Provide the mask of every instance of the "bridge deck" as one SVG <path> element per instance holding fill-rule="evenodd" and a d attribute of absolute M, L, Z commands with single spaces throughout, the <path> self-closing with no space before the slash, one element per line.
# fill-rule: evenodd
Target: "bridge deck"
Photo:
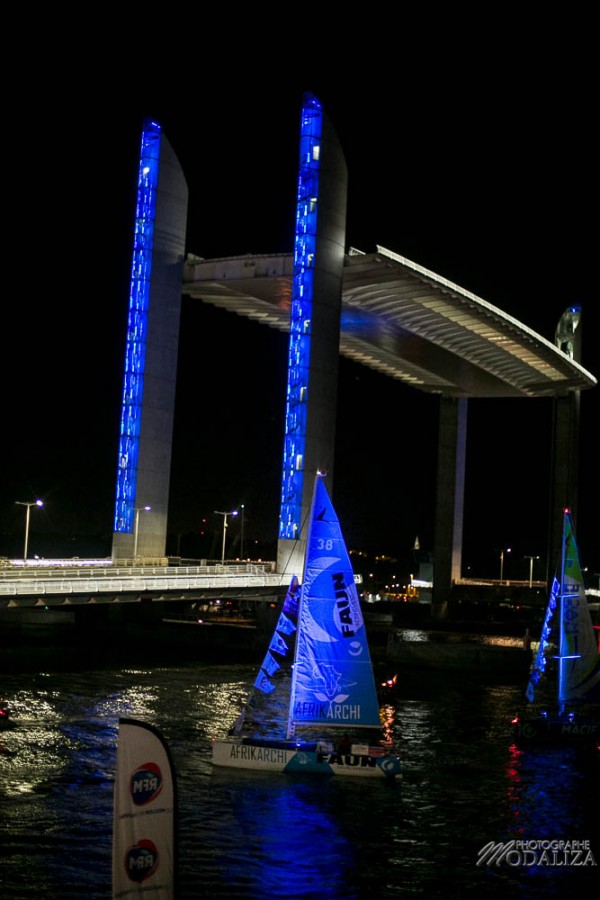
<path fill-rule="evenodd" d="M 21 608 L 70 604 L 130 602 L 139 602 L 143 600 L 187 600 L 218 596 L 231 597 L 242 595 L 246 598 L 279 595 L 287 586 L 289 578 L 273 572 L 271 562 L 235 565 L 160 567 L 79 568 L 67 571 L 63 568 L 48 568 L 31 571 L 27 569 L 4 569 L 0 575 L 0 608 Z"/>

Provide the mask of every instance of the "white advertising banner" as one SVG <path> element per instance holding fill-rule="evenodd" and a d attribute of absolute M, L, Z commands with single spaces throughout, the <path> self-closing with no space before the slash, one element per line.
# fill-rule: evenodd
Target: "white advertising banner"
<path fill-rule="evenodd" d="M 151 897 L 155 900 L 172 900 L 175 896 L 175 834 L 176 788 L 174 771 L 168 747 L 160 734 L 153 726 L 133 720 L 119 719 L 116 772 L 114 794 L 113 833 L 113 897 L 128 900 L 141 897 Z"/>

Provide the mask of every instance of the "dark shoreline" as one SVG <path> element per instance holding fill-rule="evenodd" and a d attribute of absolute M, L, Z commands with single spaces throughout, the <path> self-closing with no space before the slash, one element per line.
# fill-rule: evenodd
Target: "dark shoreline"
<path fill-rule="evenodd" d="M 259 664 L 269 643 L 270 634 L 263 630 L 233 625 L 195 626 L 191 624 L 161 623 L 152 627 L 139 626 L 116 629 L 96 628 L 92 633 L 69 628 L 61 632 L 38 629 L 11 635 L 0 650 L 0 675 L 49 671 L 71 671 L 134 666 L 157 667 L 208 663 L 215 664 Z M 444 658 L 450 668 L 457 668 L 462 659 L 469 667 L 474 664 L 468 660 L 485 660 L 484 669 L 493 673 L 496 661 L 499 675 L 506 670 L 507 656 L 516 662 L 518 675 L 524 674 L 524 650 L 501 648 L 473 649 L 473 635 L 511 637 L 504 631 L 488 632 L 482 622 L 477 629 L 472 622 L 464 629 L 451 627 L 456 623 L 449 623 L 444 629 L 421 626 L 417 629 L 430 635 L 432 642 L 403 642 L 402 650 L 417 646 L 420 652 L 407 657 L 390 652 L 390 635 L 402 626 L 369 634 L 371 654 L 376 667 L 390 674 L 395 667 L 406 665 L 415 666 L 438 664 L 444 668 Z M 448 638 L 441 653 L 435 651 L 438 640 Z M 424 659 L 423 651 L 428 649 L 430 653 Z"/>

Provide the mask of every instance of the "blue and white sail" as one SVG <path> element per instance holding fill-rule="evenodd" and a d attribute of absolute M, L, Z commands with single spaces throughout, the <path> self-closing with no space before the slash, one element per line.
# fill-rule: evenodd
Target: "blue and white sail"
<path fill-rule="evenodd" d="M 273 711 L 278 700 L 287 708 L 289 680 L 294 651 L 298 616 L 299 594 L 299 585 L 297 577 L 293 575 L 282 606 L 270 643 L 255 680 L 252 692 L 236 721 L 230 730 L 230 734 L 239 735 L 248 724 L 247 719 L 254 720 L 261 715 L 265 721 L 275 715 Z"/>
<path fill-rule="evenodd" d="M 176 853 L 175 837 L 176 791 L 174 769 L 168 747 L 156 728 L 146 723 L 120 718 L 119 722 L 113 820 L 113 898 L 133 898 L 151 897 L 157 900 L 171 900 L 175 897 Z"/>
<path fill-rule="evenodd" d="M 337 515 L 334 510 L 321 474 L 317 474 L 310 519 L 303 581 L 301 591 L 298 630 L 292 684 L 288 737 L 293 734 L 296 726 L 313 725 L 329 728 L 376 728 L 380 726 L 379 705 L 365 627 L 351 564 Z"/>
<path fill-rule="evenodd" d="M 551 653 L 553 628 L 553 620 L 560 592 L 560 581 L 555 577 L 552 582 L 552 586 L 540 637 L 539 646 L 532 666 L 526 691 L 526 697 L 530 702 L 534 702 L 535 696 L 535 689 L 546 672 Z"/>
<path fill-rule="evenodd" d="M 284 662 L 290 663 L 294 649 L 298 615 L 298 579 L 293 576 L 275 629 L 268 649 L 253 687 L 263 693 L 271 693 L 276 687 L 273 677 L 281 668 Z"/>

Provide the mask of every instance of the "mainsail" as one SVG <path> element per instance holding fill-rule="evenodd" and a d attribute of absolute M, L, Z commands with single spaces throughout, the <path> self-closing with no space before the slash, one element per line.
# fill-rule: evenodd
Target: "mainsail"
<path fill-rule="evenodd" d="M 563 541 L 559 572 L 553 581 L 537 654 L 533 664 L 525 696 L 532 703 L 535 696 L 535 689 L 546 670 L 549 657 L 558 651 L 558 699 L 561 709 L 566 703 L 587 701 L 600 684 L 600 655 L 585 591 L 579 554 L 569 511 L 564 510 Z M 555 614 L 558 621 L 554 623 Z"/>
<path fill-rule="evenodd" d="M 120 718 L 117 751 L 117 762 L 114 793 L 113 836 L 113 898 L 153 897 L 157 900 L 172 900 L 175 895 L 175 832 L 176 788 L 174 770 L 168 747 L 156 728 L 142 722 Z"/>
<path fill-rule="evenodd" d="M 296 725 L 313 725 L 348 728 L 375 728 L 380 726 L 379 706 L 366 632 L 351 564 L 339 523 L 321 475 L 317 474 L 310 520 L 300 605 L 288 733 L 292 735 Z"/>
<path fill-rule="evenodd" d="M 563 580 L 560 624 L 559 687 L 559 702 L 563 704 L 568 702 L 585 700 L 600 682 L 600 655 L 586 596 L 579 555 L 570 515 L 565 511 L 563 547 Z"/>

